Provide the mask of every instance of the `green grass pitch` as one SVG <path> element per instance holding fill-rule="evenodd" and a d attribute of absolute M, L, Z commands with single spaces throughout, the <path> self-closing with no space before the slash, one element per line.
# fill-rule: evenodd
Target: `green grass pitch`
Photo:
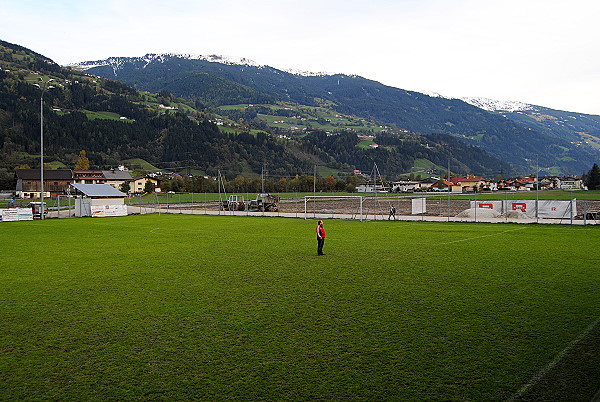
<path fill-rule="evenodd" d="M 327 237 L 324 257 L 316 257 L 315 220 L 165 214 L 116 218 L 92 218 L 0 223 L 0 394 L 4 400 L 43 399 L 70 400 L 176 400 L 185 399 L 308 400 L 508 400 L 534 380 L 520 398 L 589 401 L 600 387 L 600 286 L 600 227 L 576 226 L 448 223 L 326 221 Z"/>

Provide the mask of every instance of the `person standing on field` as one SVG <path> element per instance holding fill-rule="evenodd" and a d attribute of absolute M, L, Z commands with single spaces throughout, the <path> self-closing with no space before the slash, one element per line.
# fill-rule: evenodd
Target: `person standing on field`
<path fill-rule="evenodd" d="M 395 214 L 396 210 L 394 206 L 392 204 L 390 207 L 388 219 L 389 221 L 392 217 L 395 221 L 396 219 Z"/>
<path fill-rule="evenodd" d="M 323 248 L 326 235 L 322 220 L 319 220 L 316 229 L 317 240 L 318 248 L 317 250 L 318 256 L 326 255 L 323 252 Z"/>

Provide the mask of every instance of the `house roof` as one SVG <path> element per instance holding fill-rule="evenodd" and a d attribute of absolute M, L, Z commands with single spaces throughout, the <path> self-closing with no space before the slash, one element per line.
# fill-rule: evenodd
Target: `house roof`
<path fill-rule="evenodd" d="M 102 171 L 102 173 L 107 180 L 115 180 L 128 181 L 132 181 L 133 179 L 131 175 L 128 171 L 111 170 L 105 171 Z"/>
<path fill-rule="evenodd" d="M 73 184 L 72 186 L 80 192 L 89 197 L 104 198 L 123 198 L 127 196 L 127 195 L 118 190 L 111 186 L 106 184 Z"/>
<path fill-rule="evenodd" d="M 93 177 L 104 178 L 103 176 L 103 172 L 99 170 L 73 170 L 74 177 L 79 178 L 86 178 Z"/>
<path fill-rule="evenodd" d="M 439 182 L 439 179 L 433 178 L 432 176 L 421 181 L 421 183 L 426 184 L 434 184 Z"/>
<path fill-rule="evenodd" d="M 452 178 L 450 179 L 453 184 L 461 183 L 474 182 L 484 181 L 484 179 L 479 177 L 463 177 L 461 178 Z"/>
<path fill-rule="evenodd" d="M 48 170 L 44 169 L 44 181 L 49 180 L 67 180 L 69 181 L 73 179 L 73 174 L 72 170 L 68 169 L 58 169 Z M 28 180 L 40 180 L 40 169 L 16 169 L 15 172 L 17 179 Z"/>

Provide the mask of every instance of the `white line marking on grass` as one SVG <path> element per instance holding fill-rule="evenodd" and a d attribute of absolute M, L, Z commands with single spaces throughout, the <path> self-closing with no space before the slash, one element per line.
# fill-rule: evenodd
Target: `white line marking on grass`
<path fill-rule="evenodd" d="M 531 378 L 510 400 L 511 401 L 515 400 L 521 397 L 527 390 L 538 382 L 542 378 L 560 362 L 565 355 L 571 351 L 571 349 L 587 336 L 600 322 L 600 317 L 599 317 L 594 321 L 575 339 L 564 349 L 547 365 L 538 373 Z"/>
<path fill-rule="evenodd" d="M 470 237 L 468 238 L 449 241 L 448 242 L 438 243 L 436 244 L 449 244 L 467 241 L 472 241 L 470 240 L 477 239 L 487 237 L 495 236 L 504 234 L 515 231 L 527 229 L 527 227 L 521 227 L 523 228 L 518 228 L 509 230 L 505 230 L 505 231 L 488 234 L 478 236 L 474 237 Z"/>

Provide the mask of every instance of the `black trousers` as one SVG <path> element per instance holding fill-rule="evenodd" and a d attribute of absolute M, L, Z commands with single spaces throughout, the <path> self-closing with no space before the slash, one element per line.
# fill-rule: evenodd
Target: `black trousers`
<path fill-rule="evenodd" d="M 323 248 L 325 239 L 324 237 L 322 238 L 317 238 L 318 248 L 317 253 L 318 251 L 318 255 L 323 255 Z"/>

